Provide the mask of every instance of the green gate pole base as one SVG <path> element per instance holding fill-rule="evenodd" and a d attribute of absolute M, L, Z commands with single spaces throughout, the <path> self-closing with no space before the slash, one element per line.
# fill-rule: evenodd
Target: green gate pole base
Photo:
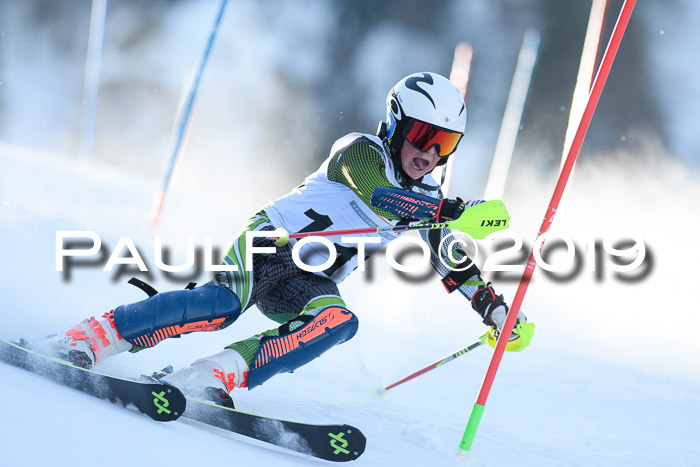
<path fill-rule="evenodd" d="M 465 461 L 468 453 L 471 447 L 483 413 L 485 408 L 484 406 L 475 402 L 461 441 L 460 444 L 458 454 L 461 460 Z"/>

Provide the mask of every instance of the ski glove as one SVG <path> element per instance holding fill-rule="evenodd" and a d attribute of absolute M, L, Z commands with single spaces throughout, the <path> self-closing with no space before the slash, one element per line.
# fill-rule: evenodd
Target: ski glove
<path fill-rule="evenodd" d="M 491 327 L 491 332 L 488 333 L 488 342 L 494 348 L 504 325 L 509 307 L 505 302 L 502 295 L 497 296 L 490 282 L 485 286 L 479 288 L 472 298 L 472 307 L 483 319 L 483 323 Z M 526 322 L 528 321 L 522 310 L 519 310 L 515 326 L 512 331 L 509 341 L 506 347 L 506 351 L 518 351 L 522 350 L 528 346 L 531 340 L 534 329 L 534 324 Z"/>
<path fill-rule="evenodd" d="M 452 199 L 442 198 L 437 208 L 436 219 L 437 222 L 443 222 L 447 220 L 451 220 L 458 219 L 464 211 L 465 207 L 465 203 L 461 198 L 457 197 L 456 199 Z"/>

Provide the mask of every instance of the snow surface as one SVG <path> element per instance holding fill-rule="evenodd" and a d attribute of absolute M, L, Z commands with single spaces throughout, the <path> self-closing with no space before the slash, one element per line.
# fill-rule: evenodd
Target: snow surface
<path fill-rule="evenodd" d="M 558 284 L 537 271 L 522 307 L 538 328 L 532 346 L 522 353 L 504 356 L 467 464 L 475 466 L 699 465 L 700 449 L 700 354 L 696 337 L 700 324 L 696 297 L 699 188 L 696 175 L 684 167 L 609 156 L 601 165 L 580 165 L 552 229 L 583 245 L 588 237 L 640 235 L 655 259 L 650 273 L 644 280 L 625 284 L 606 269 L 600 282 L 586 266 L 573 280 Z M 371 395 L 372 388 L 392 382 L 471 343 L 484 329 L 462 297 L 445 295 L 437 281 L 407 282 L 391 271 L 381 255 L 370 262 L 371 274 L 356 273 L 341 285 L 341 292 L 361 322 L 356 338 L 292 374 L 279 375 L 258 389 L 233 393 L 240 409 L 311 423 L 348 423 L 361 429 L 368 438 L 367 450 L 355 465 L 458 466 L 457 447 L 492 353 L 484 346 L 379 398 Z M 55 231 L 60 230 L 94 230 L 111 250 L 120 236 L 132 236 L 153 271 L 151 281 L 160 290 L 180 288 L 191 278 L 169 282 L 153 265 L 153 235 L 162 235 L 175 251 L 174 263 L 183 258 L 185 236 L 193 235 L 200 246 L 205 235 L 224 245 L 265 199 L 238 199 L 236 189 L 225 186 L 216 197 L 209 186 L 192 192 L 175 189 L 167 202 L 162 223 L 154 233 L 149 230 L 149 207 L 160 181 L 141 178 L 102 165 L 23 151 L 3 145 L 0 149 L 0 279 L 2 294 L 0 333 L 7 338 L 39 336 L 61 331 L 85 318 L 142 298 L 142 292 L 124 283 L 129 273 L 118 278 L 97 266 L 74 269 L 70 282 L 55 270 Z M 246 440 L 232 440 L 180 422 L 160 423 L 0 363 L 0 466 L 135 465 L 322 465 L 324 461 L 272 450 Z M 274 325 L 253 308 L 225 331 L 190 335 L 135 355 L 120 355 L 102 365 L 103 372 L 134 377 L 173 364 L 176 368 Z M 522 233 L 526 245 L 532 242 L 554 185 L 554 179 L 522 173 L 507 199 L 515 230 Z M 496 281 L 496 288 L 511 300 L 518 283 Z"/>

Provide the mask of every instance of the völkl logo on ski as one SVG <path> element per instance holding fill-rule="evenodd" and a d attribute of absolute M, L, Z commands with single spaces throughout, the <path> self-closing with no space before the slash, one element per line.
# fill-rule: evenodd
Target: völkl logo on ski
<path fill-rule="evenodd" d="M 348 445 L 348 441 L 344 439 L 344 432 L 340 432 L 337 434 L 329 433 L 330 441 L 330 445 L 335 449 L 334 454 L 337 455 L 340 453 L 349 454 L 349 450 L 345 449 Z M 338 440 L 341 444 L 342 442 L 342 446 L 337 445 L 336 443 Z"/>
<path fill-rule="evenodd" d="M 158 414 L 164 413 L 169 414 L 172 412 L 166 408 L 170 405 L 169 400 L 164 397 L 165 395 L 165 391 L 161 391 L 160 393 L 156 393 L 155 391 L 151 393 L 155 397 L 153 401 L 154 405 L 158 408 Z M 161 403 L 162 402 L 165 404 L 161 405 Z"/>

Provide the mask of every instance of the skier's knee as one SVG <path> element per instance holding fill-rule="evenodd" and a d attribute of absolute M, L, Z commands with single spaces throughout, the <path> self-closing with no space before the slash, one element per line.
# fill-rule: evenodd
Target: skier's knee
<path fill-rule="evenodd" d="M 358 328 L 358 321 L 355 315 L 346 308 L 339 306 L 329 306 L 320 310 L 314 315 L 302 315 L 280 326 L 278 336 L 264 336 L 260 342 L 260 347 L 250 367 L 248 378 L 248 387 L 252 389 L 278 373 L 291 372 L 318 357 L 332 347 L 348 340 L 354 336 Z"/>
<path fill-rule="evenodd" d="M 123 338 L 134 345 L 143 348 L 151 347 L 166 338 L 196 331 L 211 331 L 225 328 L 237 319 L 241 312 L 240 300 L 232 291 L 223 287 L 211 284 L 207 284 L 198 288 L 159 293 L 145 300 L 133 304 L 120 306 L 114 310 L 114 321 L 117 329 Z"/>

